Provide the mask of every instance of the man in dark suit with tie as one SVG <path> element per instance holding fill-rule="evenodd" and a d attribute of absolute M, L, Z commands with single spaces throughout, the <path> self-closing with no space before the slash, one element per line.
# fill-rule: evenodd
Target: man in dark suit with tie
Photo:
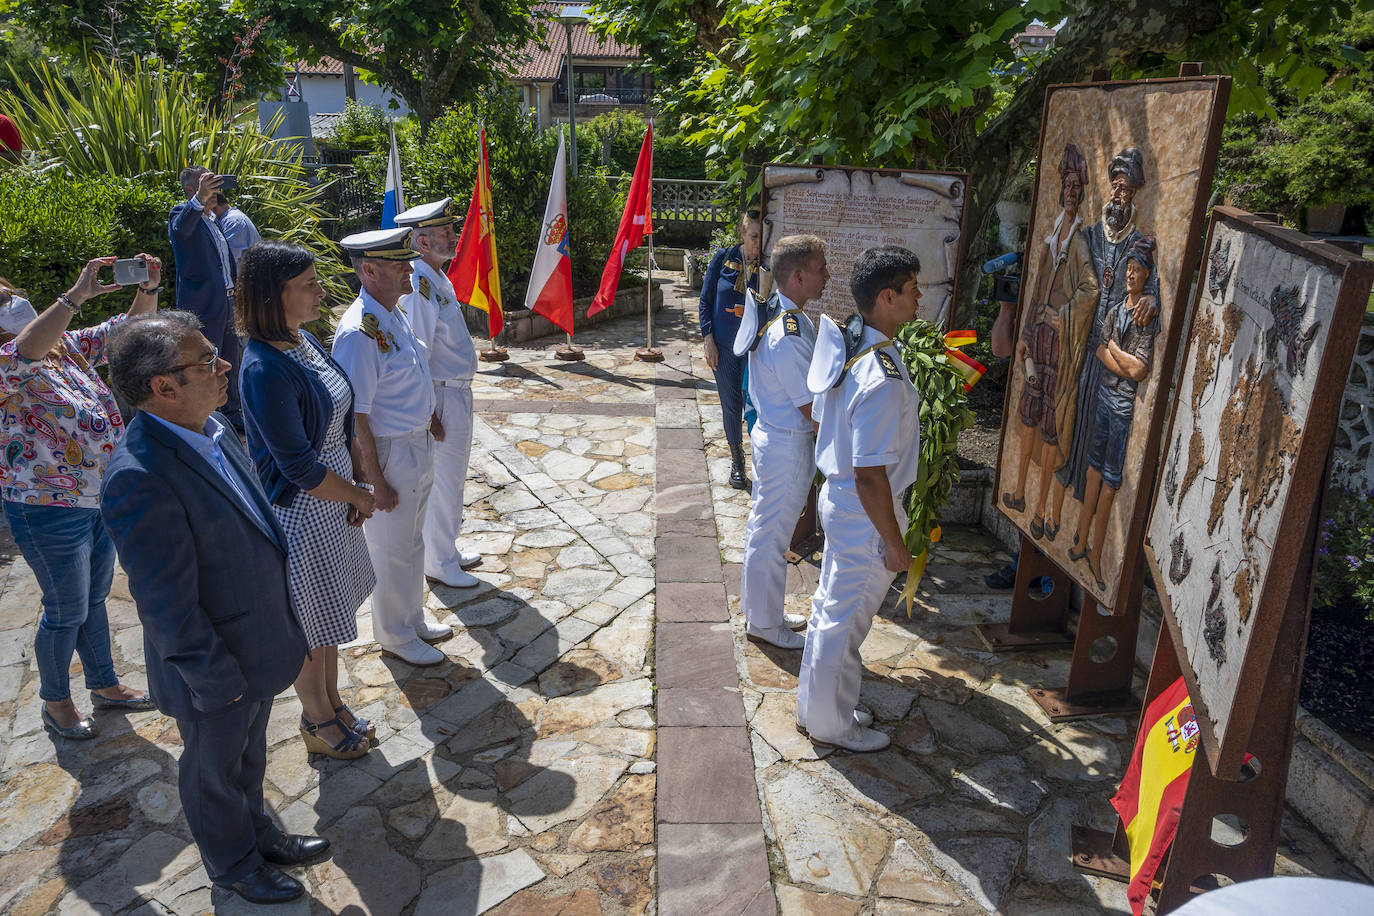
<path fill-rule="evenodd" d="M 101 512 L 126 573 L 144 631 L 147 676 L 157 708 L 177 721 L 185 749 L 179 763 L 179 789 L 184 814 L 212 882 L 256 903 L 281 902 L 301 895 L 302 885 L 273 865 L 299 865 L 320 855 L 330 845 L 326 839 L 284 834 L 265 812 L 262 783 L 266 764 L 266 730 L 273 697 L 295 681 L 307 653 L 307 642 L 289 593 L 284 536 L 243 447 L 214 410 L 225 402 L 229 365 L 200 331 L 197 317 L 185 311 L 172 311 L 128 319 L 111 334 L 107 347 L 112 387 L 140 411 L 108 463 L 102 491 Z"/>
<path fill-rule="evenodd" d="M 168 226 L 176 273 L 176 306 L 201 318 L 203 334 L 233 366 L 228 375 L 228 399 L 222 412 L 236 429 L 242 431 L 238 376 L 240 344 L 235 327 L 233 290 L 236 274 L 236 267 L 222 229 L 213 218 L 212 204 L 223 178 L 198 165 L 181 171 L 180 181 L 188 199 L 171 210 Z"/>

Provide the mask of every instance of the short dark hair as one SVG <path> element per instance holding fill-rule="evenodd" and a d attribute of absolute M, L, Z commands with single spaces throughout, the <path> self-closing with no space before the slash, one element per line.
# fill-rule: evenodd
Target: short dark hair
<path fill-rule="evenodd" d="M 887 289 L 899 292 L 907 280 L 919 276 L 920 266 L 917 255 L 909 249 L 894 244 L 869 248 L 862 252 L 851 269 L 850 291 L 860 312 L 865 315 L 871 313 L 882 290 Z"/>
<path fill-rule="evenodd" d="M 773 245 L 771 254 L 772 272 L 777 283 L 786 282 L 794 271 L 807 269 L 811 260 L 817 256 L 825 256 L 826 242 L 818 236 L 808 234 L 784 236 Z"/>
<path fill-rule="evenodd" d="M 200 330 L 202 324 L 198 317 L 187 311 L 170 310 L 131 317 L 116 325 L 108 337 L 105 353 L 109 366 L 110 386 L 123 401 L 137 407 L 147 402 L 152 396 L 151 382 L 156 376 L 165 375 L 181 361 L 181 346 L 188 336 Z M 184 376 L 178 371 L 178 381 L 184 384 Z"/>
<path fill-rule="evenodd" d="M 316 263 L 314 254 L 300 245 L 275 241 L 258 242 L 248 249 L 239 263 L 235 290 L 237 326 L 240 332 L 251 339 L 267 342 L 297 342 L 286 324 L 281 295 L 286 284 Z"/>
<path fill-rule="evenodd" d="M 179 180 L 182 187 L 185 188 L 194 185 L 198 182 L 201 175 L 209 171 L 206 167 L 200 166 L 189 166 L 180 171 Z"/>

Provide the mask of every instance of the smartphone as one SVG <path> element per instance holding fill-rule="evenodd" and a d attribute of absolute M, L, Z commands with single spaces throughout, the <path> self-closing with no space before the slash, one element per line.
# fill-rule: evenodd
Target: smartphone
<path fill-rule="evenodd" d="M 145 283 L 149 278 L 149 271 L 147 263 L 143 259 L 137 258 L 119 259 L 113 264 L 114 281 L 117 285 L 124 286 Z"/>
<path fill-rule="evenodd" d="M 239 176 L 231 174 L 219 175 L 221 182 L 219 190 L 222 191 L 236 190 L 239 186 Z"/>

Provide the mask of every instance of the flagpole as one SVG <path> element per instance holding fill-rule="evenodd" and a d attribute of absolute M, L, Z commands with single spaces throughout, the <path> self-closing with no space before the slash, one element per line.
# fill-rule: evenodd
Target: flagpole
<path fill-rule="evenodd" d="M 655 265 L 653 251 L 652 212 L 652 176 L 648 176 L 650 184 L 648 199 L 650 233 L 648 232 L 646 282 L 646 347 L 636 351 L 634 358 L 639 361 L 650 362 L 661 362 L 665 359 L 662 351 L 654 348 L 653 341 L 653 273 Z M 651 129 L 653 124 L 651 119 L 649 125 Z"/>

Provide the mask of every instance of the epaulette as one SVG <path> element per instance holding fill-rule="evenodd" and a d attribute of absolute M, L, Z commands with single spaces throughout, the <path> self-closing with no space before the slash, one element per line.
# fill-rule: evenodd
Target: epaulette
<path fill-rule="evenodd" d="M 886 377 L 894 379 L 901 379 L 902 375 L 900 370 L 895 361 L 890 354 L 883 350 L 875 351 L 878 361 L 881 366 Z"/>
<path fill-rule="evenodd" d="M 375 314 L 369 313 L 364 313 L 360 326 L 360 331 L 366 336 L 373 339 L 377 339 L 379 331 L 379 323 Z"/>
<path fill-rule="evenodd" d="M 426 299 L 431 299 L 431 283 L 427 276 L 420 276 L 417 283 L 419 294 Z"/>
<path fill-rule="evenodd" d="M 797 316 L 788 314 L 784 317 L 783 324 L 784 334 L 788 336 L 800 336 L 800 326 Z"/>

